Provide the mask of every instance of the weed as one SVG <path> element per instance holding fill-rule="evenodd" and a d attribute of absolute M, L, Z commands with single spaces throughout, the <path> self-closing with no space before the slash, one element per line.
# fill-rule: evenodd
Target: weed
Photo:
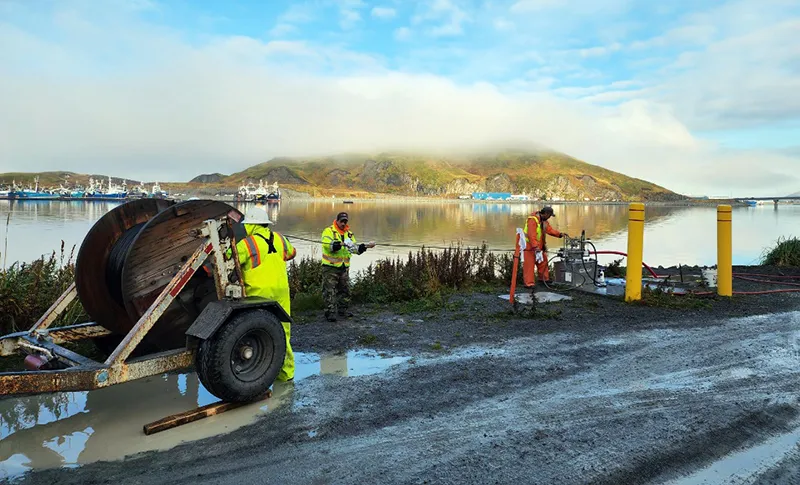
<path fill-rule="evenodd" d="M 361 336 L 357 339 L 357 343 L 361 344 L 362 345 L 370 345 L 376 343 L 378 339 L 375 335 L 371 334 L 367 334 L 362 336 Z"/>
<path fill-rule="evenodd" d="M 442 350 L 442 345 L 438 340 L 431 345 L 431 349 L 437 351 Z"/>
<path fill-rule="evenodd" d="M 620 258 L 620 259 L 615 260 L 607 266 L 604 275 L 608 278 L 622 278 L 626 277 L 626 267 L 622 266 L 621 265 L 624 259 Z"/>
<path fill-rule="evenodd" d="M 789 267 L 800 267 L 800 239 L 795 237 L 790 238 L 779 238 L 774 247 L 766 251 L 761 262 L 765 265 Z"/>
<path fill-rule="evenodd" d="M 404 303 L 397 311 L 405 313 L 455 307 L 448 303 L 448 296 L 455 291 L 467 289 L 476 289 L 487 292 L 501 284 L 506 284 L 510 277 L 513 258 L 507 254 L 499 256 L 489 251 L 485 244 L 478 248 L 468 248 L 456 246 L 440 251 L 435 251 L 423 248 L 415 252 L 409 252 L 405 258 L 386 258 L 351 276 L 351 299 L 357 303 Z M 301 293 L 311 295 L 321 293 L 322 267 L 318 257 L 305 257 L 291 262 L 289 268 L 289 283 L 291 296 L 295 301 Z M 306 301 L 299 301 L 301 306 L 307 306 Z"/>
<path fill-rule="evenodd" d="M 74 262 L 74 246 L 68 255 L 62 240 L 59 258 L 54 250 L 48 258 L 42 257 L 30 263 L 15 263 L 0 272 L 0 334 L 4 334 L 30 328 L 74 280 L 75 269 Z M 75 300 L 53 326 L 78 323 L 88 318 L 79 302 Z"/>
<path fill-rule="evenodd" d="M 655 289 L 645 286 L 642 291 L 642 299 L 634 302 L 634 304 L 651 307 L 663 308 L 686 309 L 707 309 L 711 308 L 711 303 L 707 300 L 691 294 L 681 295 L 676 295 L 669 289 L 659 287 Z"/>

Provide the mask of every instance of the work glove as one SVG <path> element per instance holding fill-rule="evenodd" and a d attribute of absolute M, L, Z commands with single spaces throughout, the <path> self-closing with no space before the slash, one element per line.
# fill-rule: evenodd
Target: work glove
<path fill-rule="evenodd" d="M 367 250 L 367 246 L 363 243 L 362 243 L 358 245 L 358 253 L 359 255 L 363 253 Z"/>
<path fill-rule="evenodd" d="M 331 247 L 332 251 L 336 252 L 342 249 L 342 242 L 340 241 L 334 241 L 333 243 L 332 241 Z"/>
<path fill-rule="evenodd" d="M 535 259 L 536 263 L 542 263 L 544 259 L 543 254 L 544 253 L 540 250 L 536 250 L 535 253 Z"/>
<path fill-rule="evenodd" d="M 566 233 L 562 232 L 560 237 L 563 238 L 569 238 L 569 235 Z"/>

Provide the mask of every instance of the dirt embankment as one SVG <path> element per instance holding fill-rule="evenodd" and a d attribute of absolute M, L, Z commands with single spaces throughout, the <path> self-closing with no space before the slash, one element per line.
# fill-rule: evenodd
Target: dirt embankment
<path fill-rule="evenodd" d="M 739 297 L 728 300 L 673 297 L 652 307 L 574 292 L 574 300 L 541 305 L 539 313 L 513 313 L 498 291 L 456 295 L 442 308 L 421 308 L 421 304 L 398 304 L 391 308 L 358 307 L 356 319 L 330 324 L 317 313 L 299 314 L 292 332 L 296 351 L 344 350 L 361 346 L 409 354 L 413 358 L 385 373 L 361 377 L 313 376 L 296 384 L 290 405 L 232 433 L 117 462 L 99 463 L 72 470 L 43 471 L 25 476 L 23 483 L 83 484 L 100 483 L 303 483 L 326 484 L 377 483 L 550 483 L 573 484 L 663 483 L 693 473 L 735 451 L 746 449 L 797 427 L 800 416 L 797 391 L 800 380 L 800 293 Z M 785 459 L 747 471 L 762 484 L 798 483 L 800 458 L 789 450 Z"/>

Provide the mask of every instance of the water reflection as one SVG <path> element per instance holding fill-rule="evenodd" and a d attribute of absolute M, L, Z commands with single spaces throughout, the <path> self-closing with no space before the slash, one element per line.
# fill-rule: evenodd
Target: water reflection
<path fill-rule="evenodd" d="M 272 398 L 171 430 L 148 436 L 141 431 L 143 425 L 166 416 L 218 401 L 202 386 L 194 373 L 165 375 L 143 379 L 97 391 L 56 393 L 0 400 L 0 479 L 9 478 L 27 470 L 79 465 L 96 461 L 119 459 L 130 454 L 149 450 L 170 448 L 180 443 L 228 432 L 252 422 L 261 414 L 293 403 L 293 388 L 310 375 L 329 374 L 339 376 L 356 376 L 377 373 L 408 358 L 403 356 L 383 357 L 372 352 L 352 351 L 340 354 L 296 353 L 296 368 L 295 383 L 274 383 Z"/>
<path fill-rule="evenodd" d="M 338 212 L 344 210 L 350 213 L 352 227 L 359 239 L 391 244 L 426 245 L 447 245 L 460 242 L 469 245 L 478 245 L 485 241 L 492 248 L 511 248 L 516 228 L 523 225 L 528 214 L 540 204 L 514 204 L 428 201 L 367 201 L 344 205 L 340 200 L 286 201 L 265 207 L 277 230 L 286 234 L 317 240 L 323 228 L 329 225 Z M 31 260 L 58 247 L 62 239 L 70 246 L 79 244 L 95 220 L 119 203 L 113 202 L 0 201 L 0 221 L 11 211 L 8 261 Z M 645 260 L 652 265 L 693 264 L 715 264 L 716 215 L 714 207 L 671 207 L 647 206 L 646 211 Z M 734 264 L 748 264 L 757 259 L 763 250 L 781 236 L 795 235 L 800 222 L 800 204 L 734 209 Z M 555 205 L 556 215 L 552 225 L 575 236 L 583 230 L 604 249 L 626 250 L 627 205 L 577 205 Z M 353 270 L 360 270 L 381 257 L 406 254 L 410 249 L 381 246 L 353 259 Z M 319 256 L 319 245 L 295 239 L 299 254 Z"/>

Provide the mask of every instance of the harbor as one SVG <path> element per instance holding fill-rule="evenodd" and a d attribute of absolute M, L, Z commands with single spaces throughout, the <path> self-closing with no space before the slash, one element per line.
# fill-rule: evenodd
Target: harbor
<path fill-rule="evenodd" d="M 121 184 L 114 183 L 112 177 L 108 177 L 107 184 L 101 179 L 90 178 L 87 186 L 74 185 L 70 187 L 62 183 L 57 187 L 41 187 L 38 175 L 28 187 L 20 186 L 14 181 L 0 191 L 0 199 L 24 201 L 31 200 L 59 200 L 82 201 L 122 201 L 140 198 L 168 198 L 169 194 L 161 188 L 158 182 L 154 182 L 149 191 L 142 184 L 137 184 L 129 190 L 126 180 L 123 179 Z"/>

